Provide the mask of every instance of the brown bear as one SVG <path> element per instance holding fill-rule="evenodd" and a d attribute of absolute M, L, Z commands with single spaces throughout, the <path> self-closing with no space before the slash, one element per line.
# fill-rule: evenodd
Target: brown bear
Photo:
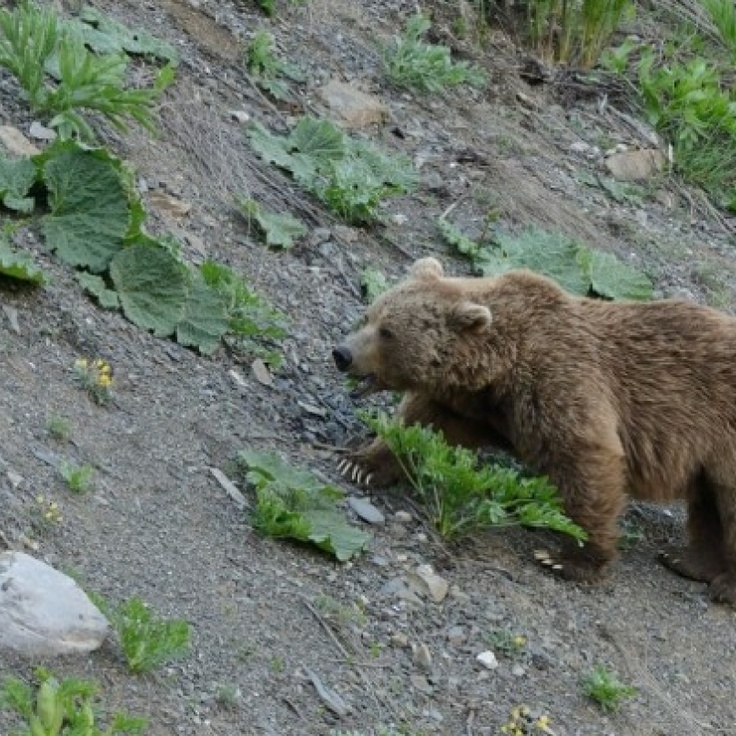
<path fill-rule="evenodd" d="M 338 369 L 362 380 L 358 395 L 389 389 L 405 394 L 397 412 L 405 423 L 428 425 L 443 432 L 449 442 L 470 447 L 500 446 L 558 486 L 567 514 L 588 532 L 585 545 L 570 541 L 559 555 L 542 560 L 563 577 L 591 582 L 605 574 L 616 555 L 617 521 L 629 497 L 651 501 L 687 500 L 689 544 L 685 549 L 661 553 L 662 562 L 681 575 L 709 583 L 712 597 L 736 605 L 736 320 L 705 306 L 671 300 L 642 303 L 612 302 L 571 296 L 549 279 L 521 269 L 492 278 L 447 278 L 438 260 L 429 257 L 415 262 L 408 280 L 383 294 L 368 310 L 366 323 L 332 351 Z M 340 464 L 357 479 L 381 486 L 399 480 L 401 473 L 398 463 L 381 440 L 372 440 Z"/>

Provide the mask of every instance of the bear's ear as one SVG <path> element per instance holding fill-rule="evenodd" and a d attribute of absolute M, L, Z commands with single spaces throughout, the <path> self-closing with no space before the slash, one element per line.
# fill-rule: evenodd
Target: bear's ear
<path fill-rule="evenodd" d="M 415 279 L 435 279 L 443 276 L 443 268 L 440 262 L 436 258 L 428 257 L 416 261 L 412 266 L 410 270 L 410 276 Z"/>
<path fill-rule="evenodd" d="M 482 332 L 489 328 L 492 322 L 492 317 L 490 309 L 486 306 L 467 301 L 463 301 L 454 305 L 448 319 L 448 324 L 455 329 L 459 331 L 470 331 L 478 333 Z"/>

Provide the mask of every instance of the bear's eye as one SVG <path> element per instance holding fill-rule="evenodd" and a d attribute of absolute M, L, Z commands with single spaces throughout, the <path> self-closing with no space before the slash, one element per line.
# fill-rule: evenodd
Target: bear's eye
<path fill-rule="evenodd" d="M 381 327 L 380 329 L 379 327 L 379 336 L 384 339 L 392 339 L 394 336 L 393 332 L 389 329 L 385 327 Z"/>

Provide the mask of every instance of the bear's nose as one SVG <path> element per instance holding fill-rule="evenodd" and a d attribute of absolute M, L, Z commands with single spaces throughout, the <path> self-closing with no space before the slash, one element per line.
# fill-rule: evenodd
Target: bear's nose
<path fill-rule="evenodd" d="M 335 363 L 338 370 L 342 372 L 346 371 L 352 363 L 352 355 L 349 349 L 344 346 L 339 346 L 332 351 L 332 355 Z"/>

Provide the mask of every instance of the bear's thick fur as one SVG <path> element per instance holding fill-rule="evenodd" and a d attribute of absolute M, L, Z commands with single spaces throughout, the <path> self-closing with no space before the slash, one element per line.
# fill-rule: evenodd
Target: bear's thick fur
<path fill-rule="evenodd" d="M 686 549 L 662 554 L 663 562 L 680 574 L 709 583 L 712 596 L 736 605 L 736 320 L 712 309 L 687 302 L 616 303 L 571 296 L 550 280 L 527 271 L 514 271 L 495 278 L 445 278 L 439 261 L 429 258 L 415 262 L 409 279 L 381 296 L 368 310 L 366 324 L 332 351 L 338 369 L 363 380 L 363 394 L 387 389 L 405 393 L 398 412 L 406 424 L 419 423 L 442 431 L 449 442 L 476 448 L 488 445 L 504 447 L 535 471 L 548 476 L 559 489 L 568 515 L 589 533 L 585 546 L 569 543 L 559 558 L 546 560 L 562 575 L 577 580 L 595 580 L 616 557 L 617 522 L 628 497 L 653 501 L 687 499 L 689 543 Z M 377 485 L 398 481 L 400 467 L 381 440 L 375 440 L 352 454 L 353 470 Z"/>

